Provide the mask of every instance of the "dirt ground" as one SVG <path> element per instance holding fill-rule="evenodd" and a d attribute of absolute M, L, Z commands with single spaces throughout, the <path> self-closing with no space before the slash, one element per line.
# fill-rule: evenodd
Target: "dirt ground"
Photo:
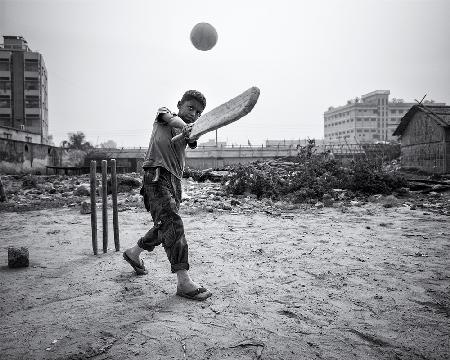
<path fill-rule="evenodd" d="M 449 265 L 450 233 L 449 217 L 404 206 L 387 208 L 375 203 L 366 203 L 361 206 L 316 208 L 304 207 L 271 213 L 250 209 L 239 212 L 215 210 L 211 212 L 181 206 L 190 252 L 191 274 L 194 280 L 204 285 L 213 292 L 213 296 L 202 304 L 175 296 L 176 284 L 164 251 L 161 247 L 143 256 L 150 274 L 137 278 L 120 253 L 114 251 L 111 218 L 109 222 L 110 243 L 108 254 L 101 253 L 101 220 L 99 212 L 99 256 L 93 256 L 91 244 L 90 215 L 81 215 L 78 208 L 62 208 L 23 212 L 2 212 L 0 224 L 0 359 L 325 359 L 450 359 L 450 269 Z M 119 212 L 121 249 L 129 248 L 152 225 L 150 215 L 138 206 Z M 30 267 L 21 269 L 8 269 L 7 262 L 7 246 L 27 246 L 30 252 Z"/>

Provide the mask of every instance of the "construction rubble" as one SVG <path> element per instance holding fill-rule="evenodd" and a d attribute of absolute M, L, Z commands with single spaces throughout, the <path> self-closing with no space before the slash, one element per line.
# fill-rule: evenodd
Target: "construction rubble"
<path fill-rule="evenodd" d="M 251 212 L 263 212 L 276 215 L 281 215 L 288 211 L 301 207 L 319 208 L 332 206 L 344 209 L 350 206 L 360 206 L 368 202 L 377 203 L 385 207 L 403 206 L 415 210 L 435 212 L 450 216 L 450 179 L 443 177 L 433 177 L 399 172 L 395 161 L 388 164 L 376 165 L 361 161 L 344 166 L 335 161 L 314 160 L 298 162 L 281 159 L 235 166 L 219 170 L 210 169 L 201 171 L 187 169 L 183 183 L 183 199 L 181 210 L 189 213 L 198 211 L 215 212 L 227 211 L 240 213 Z M 75 176 L 52 175 L 48 176 L 24 175 L 7 175 L 2 178 L 7 201 L 0 202 L 0 211 L 23 211 L 62 207 L 79 208 L 81 213 L 89 214 L 90 191 L 89 174 Z M 142 198 L 139 193 L 141 186 L 141 174 L 137 173 L 118 174 L 118 205 L 119 211 L 144 208 Z M 101 201 L 101 174 L 97 174 L 97 201 Z M 110 180 L 108 185 L 110 193 Z"/>

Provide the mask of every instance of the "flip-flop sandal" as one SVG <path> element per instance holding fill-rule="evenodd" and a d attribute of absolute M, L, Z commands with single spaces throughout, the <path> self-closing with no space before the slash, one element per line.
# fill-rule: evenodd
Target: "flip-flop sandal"
<path fill-rule="evenodd" d="M 178 289 L 176 295 L 192 300 L 201 301 L 203 301 L 212 296 L 212 293 L 207 290 L 206 288 L 201 287 L 193 291 L 186 293 L 185 293 Z M 203 297 L 198 295 L 203 294 Z"/>
<path fill-rule="evenodd" d="M 148 274 L 148 272 L 145 267 L 144 263 L 141 259 L 141 264 L 139 264 L 133 260 L 124 252 L 123 255 L 124 260 L 125 260 L 132 266 L 135 271 L 137 275 L 144 275 Z"/>

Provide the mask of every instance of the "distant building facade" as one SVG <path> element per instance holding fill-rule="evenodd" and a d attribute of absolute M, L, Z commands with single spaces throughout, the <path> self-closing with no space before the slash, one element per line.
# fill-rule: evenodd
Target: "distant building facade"
<path fill-rule="evenodd" d="M 387 142 L 396 141 L 397 137 L 392 135 L 399 124 L 401 119 L 405 114 L 415 103 L 406 103 L 401 99 L 393 99 L 389 101 L 390 90 L 377 90 L 361 96 L 361 99 L 357 98 L 347 101 L 346 105 L 340 106 L 335 108 L 331 106 L 324 114 L 324 140 L 328 143 L 348 142 L 349 143 L 366 143 Z M 446 105 L 444 104 L 433 104 L 436 105 Z"/>
<path fill-rule="evenodd" d="M 198 143 L 198 146 L 203 147 L 214 147 L 218 146 L 219 147 L 223 147 L 227 145 L 227 142 L 219 142 L 221 141 L 215 142 L 217 141 L 213 139 L 209 139 L 208 141 L 200 143 Z"/>
<path fill-rule="evenodd" d="M 266 140 L 265 142 L 265 146 L 268 147 L 293 147 L 304 146 L 308 145 L 308 141 L 309 141 L 313 140 L 315 145 L 323 145 L 324 141 L 323 139 L 304 139 L 292 140 L 288 140 L 282 139 L 284 140 Z"/>
<path fill-rule="evenodd" d="M 33 143 L 48 144 L 48 101 L 47 72 L 43 58 L 40 53 L 31 51 L 24 37 L 16 36 L 3 36 L 4 42 L 0 47 L 0 138 Z"/>
<path fill-rule="evenodd" d="M 401 137 L 401 163 L 402 167 L 419 169 L 431 173 L 439 174 L 446 173 L 450 173 L 450 106 L 439 106 L 434 105 L 415 105 L 407 112 L 396 129 L 393 135 Z"/>

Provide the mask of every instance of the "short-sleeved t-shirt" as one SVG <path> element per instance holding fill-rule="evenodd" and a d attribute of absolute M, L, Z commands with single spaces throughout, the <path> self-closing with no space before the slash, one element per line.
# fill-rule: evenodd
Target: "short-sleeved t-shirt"
<path fill-rule="evenodd" d="M 162 119 L 162 114 L 168 114 L 172 117 L 177 116 L 167 108 L 163 107 L 163 108 L 158 109 L 155 120 L 153 125 L 153 129 L 150 140 L 148 150 L 144 159 L 143 168 L 152 167 L 163 167 L 179 179 L 181 179 L 183 174 L 185 164 L 186 148 L 187 143 L 183 140 L 172 142 L 171 138 L 180 133 L 181 133 L 181 129 L 174 128 L 168 125 L 166 121 Z M 195 147 L 197 144 L 190 144 L 190 147 Z"/>

